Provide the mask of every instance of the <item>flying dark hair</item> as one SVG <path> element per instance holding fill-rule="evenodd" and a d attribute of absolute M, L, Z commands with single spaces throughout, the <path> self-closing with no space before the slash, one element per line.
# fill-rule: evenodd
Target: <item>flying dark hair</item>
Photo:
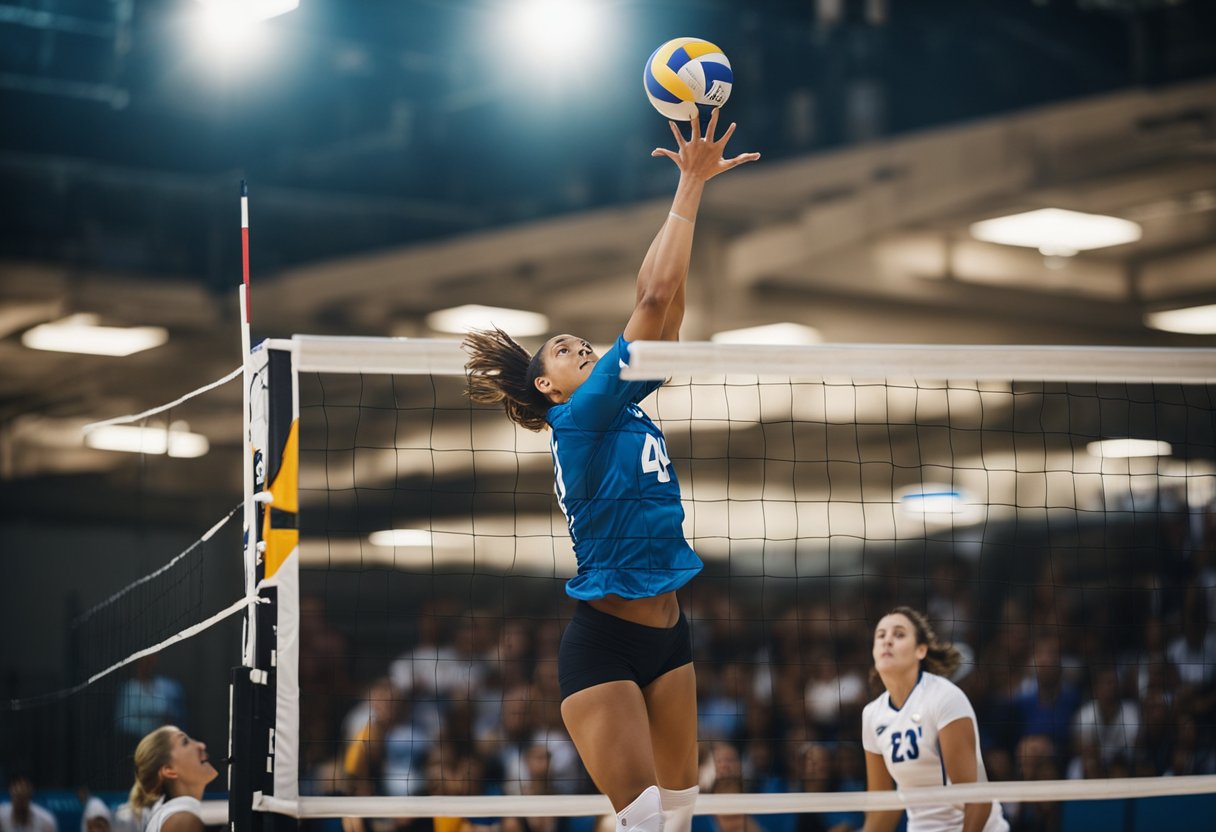
<path fill-rule="evenodd" d="M 908 606 L 896 606 L 885 615 L 902 615 L 908 619 L 914 627 L 917 645 L 927 645 L 928 651 L 921 663 L 922 669 L 934 674 L 949 678 L 962 662 L 962 655 L 953 645 L 941 642 L 924 614 Z"/>
<path fill-rule="evenodd" d="M 553 403 L 534 386 L 535 379 L 543 374 L 542 347 L 532 356 L 502 329 L 493 329 L 469 332 L 461 345 L 471 355 L 466 364 L 467 394 L 474 402 L 489 404 L 501 402 L 510 420 L 531 431 L 540 432 L 547 427 L 546 414 Z"/>

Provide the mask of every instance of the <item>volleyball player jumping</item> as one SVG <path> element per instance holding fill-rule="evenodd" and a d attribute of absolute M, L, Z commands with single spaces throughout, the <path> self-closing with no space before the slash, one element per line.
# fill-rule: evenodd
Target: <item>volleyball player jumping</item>
<path fill-rule="evenodd" d="M 957 668 L 961 656 L 954 647 L 941 644 L 923 614 L 908 607 L 897 607 L 880 620 L 874 631 L 873 658 L 886 692 L 865 707 L 862 718 L 862 741 L 865 752 L 869 791 L 911 788 L 986 781 L 974 711 L 966 695 L 946 677 Z M 998 802 L 908 807 L 908 832 L 1009 832 Z M 863 832 L 892 832 L 899 823 L 902 811 L 868 812 Z"/>
<path fill-rule="evenodd" d="M 567 593 L 580 602 L 561 642 L 559 661 L 563 719 L 588 773 L 616 810 L 620 832 L 688 832 L 697 793 L 697 728 L 695 682 L 688 626 L 674 593 L 700 571 L 702 564 L 683 536 L 679 485 L 666 450 L 663 434 L 637 404 L 662 382 L 628 382 L 619 378 L 634 340 L 677 340 L 685 309 L 685 289 L 697 212 L 705 183 L 718 174 L 760 157 L 755 152 L 723 159 L 734 123 L 716 140 L 716 109 L 703 136 L 695 119 L 687 142 L 673 122 L 677 150 L 658 148 L 651 155 L 671 158 L 681 173 L 670 212 L 648 250 L 638 274 L 633 314 L 612 348 L 598 358 L 587 340 L 567 334 L 549 338 L 533 356 L 499 328 L 470 334 L 466 339 L 469 396 L 476 402 L 503 404 L 511 421 L 536 432 L 550 427 L 557 499 L 567 519 L 577 561 L 577 575 L 566 584 Z"/>

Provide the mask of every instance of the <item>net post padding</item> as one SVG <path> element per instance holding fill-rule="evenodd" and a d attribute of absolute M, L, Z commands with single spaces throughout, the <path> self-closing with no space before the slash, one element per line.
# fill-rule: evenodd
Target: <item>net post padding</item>
<path fill-rule="evenodd" d="M 252 479 L 247 497 L 251 505 L 247 515 L 247 566 L 257 591 L 250 611 L 245 656 L 250 665 L 233 670 L 231 740 L 233 765 L 230 821 L 234 832 L 251 832 L 255 829 L 286 829 L 291 825 L 282 814 L 255 816 L 257 800 L 264 794 L 288 801 L 298 798 L 298 578 L 298 448 L 296 444 L 298 413 L 295 375 L 290 350 L 275 349 L 268 341 L 252 356 L 248 395 L 248 437 Z"/>

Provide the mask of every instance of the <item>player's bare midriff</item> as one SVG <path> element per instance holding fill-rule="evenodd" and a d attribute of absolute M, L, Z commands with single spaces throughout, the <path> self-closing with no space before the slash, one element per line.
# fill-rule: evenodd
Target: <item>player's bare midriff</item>
<path fill-rule="evenodd" d="M 612 594 L 588 602 L 593 608 L 610 615 L 635 623 L 650 627 L 663 628 L 673 627 L 679 619 L 680 610 L 675 591 L 652 597 L 636 599 L 627 599 Z"/>

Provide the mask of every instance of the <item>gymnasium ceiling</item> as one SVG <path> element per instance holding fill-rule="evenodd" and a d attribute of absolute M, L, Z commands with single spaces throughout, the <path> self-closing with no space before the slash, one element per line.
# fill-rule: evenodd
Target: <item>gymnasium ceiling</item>
<path fill-rule="evenodd" d="M 424 317 L 438 308 L 473 302 L 543 311 L 557 328 L 608 343 L 629 313 L 635 269 L 664 213 L 674 177 L 648 149 L 671 139 L 634 87 L 644 47 L 672 32 L 719 30 L 740 79 L 727 110 L 740 124 L 733 150 L 761 150 L 765 159 L 710 184 L 699 224 L 684 337 L 699 340 L 721 330 L 781 320 L 813 326 L 830 342 L 1159 345 L 1216 346 L 1216 337 L 1167 334 L 1144 325 L 1145 312 L 1216 301 L 1216 13 L 1210 3 L 993 2 L 981 19 L 963 2 L 849 3 L 837 21 L 818 16 L 814 3 L 676 3 L 649 17 L 644 4 L 622 6 L 633 40 L 618 48 L 623 82 L 612 84 L 611 60 L 588 97 L 501 75 L 509 52 L 455 49 L 484 24 L 494 3 L 310 3 L 275 23 L 282 38 L 270 64 L 209 78 L 203 55 L 174 45 L 185 24 L 175 16 L 192 2 L 106 2 L 0 4 L 0 178 L 6 198 L 0 208 L 0 513 L 6 522 L 164 524 L 203 529 L 239 500 L 239 385 L 233 383 L 173 411 L 212 442 L 200 460 L 146 458 L 79 447 L 79 425 L 157 405 L 222 376 L 240 362 L 235 285 L 240 281 L 237 182 L 250 180 L 254 339 L 294 334 L 432 336 Z M 1141 223 L 1140 241 L 1065 257 L 979 242 L 967 230 L 972 222 L 1042 206 L 1109 214 Z M 25 349 L 20 334 L 36 324 L 78 312 L 97 313 L 106 324 L 164 326 L 170 342 L 126 359 L 71 355 Z M 546 464 L 536 463 L 527 488 L 543 494 Z"/>

